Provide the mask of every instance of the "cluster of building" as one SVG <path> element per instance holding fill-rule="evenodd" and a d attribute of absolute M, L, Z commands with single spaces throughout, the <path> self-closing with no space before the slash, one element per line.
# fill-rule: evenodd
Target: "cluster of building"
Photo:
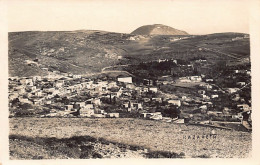
<path fill-rule="evenodd" d="M 192 119 L 197 113 L 218 118 L 233 119 L 237 119 L 242 122 L 251 120 L 251 107 L 239 93 L 241 89 L 248 85 L 248 82 L 242 81 L 235 81 L 236 87 L 222 89 L 217 86 L 213 78 L 208 78 L 204 75 L 183 76 L 173 80 L 169 77 L 165 76 L 158 80 L 144 79 L 142 83 L 134 83 L 133 77 L 127 76 L 119 76 L 115 78 L 90 78 L 79 75 L 67 74 L 67 75 L 55 73 L 56 76 L 43 77 L 39 76 L 27 77 L 9 77 L 9 100 L 10 108 L 15 109 L 14 113 L 19 111 L 21 104 L 30 104 L 34 109 L 38 108 L 48 110 L 48 113 L 41 115 L 42 117 L 49 116 L 54 116 L 71 117 L 75 116 L 86 117 L 120 117 L 121 113 L 137 113 L 140 117 L 148 119 L 159 120 L 169 122 L 184 123 L 186 117 L 182 117 L 176 116 L 175 118 L 165 115 L 163 109 L 171 109 L 173 105 L 175 108 L 185 110 L 186 107 L 194 107 L 194 111 L 192 111 L 188 117 Z M 166 94 L 160 90 L 161 85 L 175 85 L 178 84 L 196 84 L 196 94 L 188 95 L 183 94 L 181 95 Z M 232 99 L 230 105 L 222 108 L 223 98 L 227 96 Z M 252 74 L 247 70 L 234 70 L 234 75 L 244 74 L 248 75 Z M 161 59 L 159 62 L 166 61 Z M 204 63 L 201 59 L 199 62 Z"/>
<path fill-rule="evenodd" d="M 142 84 L 138 86 L 133 83 L 132 77 L 118 77 L 114 80 L 94 79 L 90 79 L 86 77 L 82 77 L 81 75 L 72 75 L 68 76 L 62 76 L 58 78 L 43 77 L 37 76 L 29 77 L 9 77 L 9 101 L 10 107 L 19 111 L 19 106 L 22 104 L 29 104 L 34 108 L 38 108 L 49 109 L 49 113 L 40 116 L 57 116 L 70 117 L 74 116 L 91 117 L 120 117 L 120 112 L 137 113 L 149 113 L 151 103 L 156 103 L 160 104 L 163 100 L 170 104 L 181 106 L 180 100 L 174 100 L 170 98 L 157 97 L 158 88 L 150 84 L 146 85 Z M 106 106 L 110 104 L 115 105 L 113 108 Z"/>

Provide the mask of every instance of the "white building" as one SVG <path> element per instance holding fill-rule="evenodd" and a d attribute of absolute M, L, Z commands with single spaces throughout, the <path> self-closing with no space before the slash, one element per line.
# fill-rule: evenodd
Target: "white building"
<path fill-rule="evenodd" d="M 23 85 L 33 86 L 33 82 L 32 79 L 24 78 L 20 80 L 20 83 Z"/>
<path fill-rule="evenodd" d="M 201 76 L 190 76 L 190 80 L 193 82 L 201 82 L 202 80 Z"/>
<path fill-rule="evenodd" d="M 232 93 L 234 93 L 238 91 L 240 89 L 238 88 L 229 88 L 228 87 L 227 92 L 231 94 Z"/>
<path fill-rule="evenodd" d="M 81 78 L 81 75 L 73 75 L 73 79 L 77 79 Z"/>
<path fill-rule="evenodd" d="M 150 91 L 156 93 L 158 92 L 158 88 L 154 87 L 150 87 L 149 90 Z"/>
<path fill-rule="evenodd" d="M 218 98 L 218 95 L 211 95 L 211 98 Z"/>
<path fill-rule="evenodd" d="M 121 82 L 128 83 L 132 83 L 132 77 L 118 77 L 118 81 Z"/>
<path fill-rule="evenodd" d="M 171 104 L 176 105 L 180 107 L 181 105 L 181 101 L 179 100 L 168 100 L 168 104 Z"/>

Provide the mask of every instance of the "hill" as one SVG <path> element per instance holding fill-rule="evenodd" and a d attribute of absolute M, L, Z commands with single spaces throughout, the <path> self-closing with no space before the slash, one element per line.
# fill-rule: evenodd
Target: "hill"
<path fill-rule="evenodd" d="M 160 24 L 156 24 L 152 25 L 148 25 L 142 26 L 133 31 L 131 34 L 140 35 L 188 35 L 188 33 L 184 31 L 178 30 L 168 26 Z"/>
<path fill-rule="evenodd" d="M 93 74 L 101 72 L 103 68 L 116 65 L 128 65 L 155 60 L 168 58 L 183 59 L 190 59 L 203 56 L 211 63 L 215 63 L 221 60 L 238 61 L 245 59 L 249 59 L 250 55 L 250 46 L 248 34 L 236 33 L 221 33 L 205 35 L 160 35 L 150 36 L 96 31 L 81 30 L 79 31 L 46 31 L 16 32 L 9 32 L 9 76 L 22 76 L 45 75 L 49 73 L 43 68 L 48 68 L 49 71 L 57 71 L 78 74 Z"/>
<path fill-rule="evenodd" d="M 57 70 L 63 72 L 70 72 L 76 74 L 81 74 L 99 72 L 104 67 L 112 65 L 115 65 L 118 60 L 118 56 L 121 56 L 125 51 L 119 47 L 122 43 L 126 42 L 127 35 L 125 34 L 96 31 L 73 31 L 69 32 L 63 31 L 50 31 L 48 32 L 37 31 L 33 32 L 19 32 L 9 33 L 9 75 L 16 76 L 43 75 L 48 73 L 41 68 L 47 68 L 51 71 Z M 32 62 L 28 62 L 28 60 Z"/>
<path fill-rule="evenodd" d="M 25 118 L 10 118 L 10 159 L 31 159 L 35 156 L 36 160 L 40 155 L 43 159 L 64 158 L 78 158 L 85 150 L 80 151 L 78 148 L 81 146 L 85 148 L 91 145 L 90 152 L 84 156 L 91 155 L 91 151 L 95 151 L 107 158 L 111 158 L 115 152 L 122 158 L 124 154 L 129 155 L 129 158 L 136 158 L 132 149 L 139 152 L 142 148 L 147 149 L 149 153 L 176 153 L 175 155 L 181 154 L 187 158 L 197 158 L 201 157 L 208 158 L 246 158 L 250 156 L 252 138 L 251 133 L 214 128 L 217 134 L 215 139 L 211 134 L 212 128 L 193 125 L 178 124 L 130 118 L 101 119 L 79 118 Z M 122 150 L 125 145 L 130 147 Z M 114 145 L 121 146 L 120 150 Z M 105 147 L 101 142 L 106 142 Z M 53 133 L 58 136 L 53 137 Z M 207 138 L 202 138 L 202 136 L 207 136 Z M 166 158 L 171 158 L 169 154 Z M 156 158 L 155 154 L 152 158 Z M 31 147 L 35 148 L 32 151 Z"/>

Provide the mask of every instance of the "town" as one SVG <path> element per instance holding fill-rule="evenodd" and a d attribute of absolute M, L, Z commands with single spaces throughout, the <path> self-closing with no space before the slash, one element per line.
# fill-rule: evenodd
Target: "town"
<path fill-rule="evenodd" d="M 39 76 L 25 77 L 9 77 L 9 97 L 10 117 L 22 117 L 26 116 L 49 117 L 81 117 L 102 118 L 135 117 L 154 120 L 165 122 L 198 124 L 230 129 L 242 129 L 251 130 L 251 97 L 244 94 L 243 89 L 250 88 L 250 70 L 242 69 L 231 69 L 224 78 L 228 79 L 232 87 L 219 87 L 217 83 L 213 78 L 203 74 L 199 74 L 197 70 L 194 72 L 194 65 L 190 63 L 186 63 L 178 64 L 178 60 L 166 59 L 161 59 L 156 62 L 161 63 L 165 66 L 165 62 L 171 62 L 175 65 L 169 69 L 166 68 L 175 78 L 170 75 L 163 75 L 157 79 L 150 79 L 146 77 L 142 79 L 127 75 L 119 75 L 115 77 L 104 76 L 91 78 L 87 76 L 67 73 L 61 73 L 58 71 L 53 71 L 47 76 L 43 77 Z M 206 63 L 207 59 L 196 59 L 194 63 Z M 247 77 L 248 81 L 240 81 L 239 77 Z M 48 70 L 48 68 L 43 69 Z"/>

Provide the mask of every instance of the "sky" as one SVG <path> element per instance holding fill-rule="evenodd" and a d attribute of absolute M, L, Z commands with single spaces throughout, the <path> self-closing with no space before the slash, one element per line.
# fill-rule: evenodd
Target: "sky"
<path fill-rule="evenodd" d="M 8 4 L 8 31 L 49 31 L 72 30 L 80 30 L 84 29 L 89 30 L 101 30 L 113 32 L 130 33 L 140 26 L 154 24 L 163 24 L 181 30 L 183 30 L 191 34 L 205 34 L 223 32 L 236 32 L 249 33 L 249 0 L 159 0 L 103 0 L 44 0 L 36 0 L 32 1 L 28 0 L 11 0 L 7 2 Z"/>

